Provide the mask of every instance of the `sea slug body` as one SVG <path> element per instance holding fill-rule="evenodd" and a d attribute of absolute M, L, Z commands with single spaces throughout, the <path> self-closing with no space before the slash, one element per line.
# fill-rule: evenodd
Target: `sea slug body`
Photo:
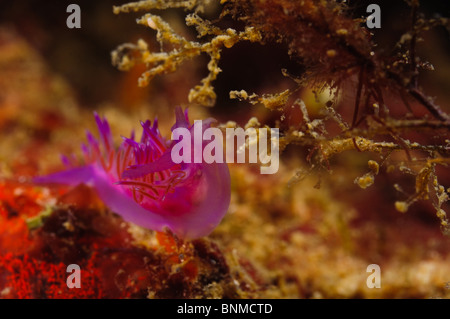
<path fill-rule="evenodd" d="M 82 183 L 92 186 L 108 208 L 119 214 L 127 221 L 152 230 L 163 231 L 166 227 L 182 239 L 193 239 L 208 235 L 220 222 L 226 213 L 230 202 L 231 190 L 230 174 L 226 163 L 174 163 L 171 158 L 171 152 L 174 142 L 163 138 L 159 132 L 157 119 L 151 126 L 151 121 L 141 122 L 143 132 L 140 142 L 135 141 L 134 134 L 129 138 L 123 137 L 123 141 L 118 148 L 114 148 L 109 123 L 94 113 L 100 136 L 99 141 L 89 132 L 87 132 L 87 144 L 82 146 L 86 164 L 81 166 L 74 166 L 64 157 L 63 161 L 68 166 L 68 170 L 33 179 L 37 183 L 55 183 L 75 186 Z M 172 129 L 184 127 L 192 131 L 194 126 L 189 124 L 187 112 L 183 112 L 181 108 L 176 108 L 176 122 Z M 203 130 L 210 126 L 214 119 L 203 120 Z"/>

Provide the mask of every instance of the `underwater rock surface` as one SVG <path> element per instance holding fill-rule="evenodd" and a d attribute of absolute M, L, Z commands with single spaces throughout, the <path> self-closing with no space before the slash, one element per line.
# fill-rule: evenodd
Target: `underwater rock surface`
<path fill-rule="evenodd" d="M 136 89 L 137 79 L 146 68 L 141 67 L 119 75 L 120 80 L 112 89 L 98 88 L 112 96 L 103 103 L 87 106 L 80 102 L 76 81 L 70 83 L 60 75 L 22 33 L 45 33 L 49 30 L 37 22 L 35 26 L 20 33 L 9 26 L 0 25 L 0 217 L 0 298 L 449 298 L 450 265 L 450 240 L 441 233 L 440 222 L 431 204 L 419 200 L 404 214 L 395 210 L 392 176 L 379 171 L 378 164 L 372 163 L 366 154 L 361 155 L 351 138 L 324 148 L 297 152 L 287 147 L 277 175 L 260 175 L 258 165 L 230 164 L 231 200 L 227 213 L 220 224 L 206 237 L 187 241 L 169 231 L 154 231 L 129 223 L 105 205 L 94 189 L 82 183 L 74 186 L 33 184 L 33 177 L 61 171 L 60 154 L 80 154 L 77 147 L 84 139 L 86 129 L 95 131 L 92 108 L 108 118 L 112 131 L 126 136 L 139 120 L 158 116 L 161 132 L 169 132 L 174 120 L 174 106 L 182 102 L 204 74 L 197 73 L 202 61 L 189 63 L 180 72 L 168 75 L 169 79 L 153 79 L 155 86 L 145 92 Z M 335 145 L 349 149 L 349 154 L 332 160 L 332 175 L 326 169 L 308 175 L 297 168 L 306 166 L 304 158 L 333 154 Z M 242 111 L 230 104 L 230 109 L 254 126 L 253 115 L 270 123 L 287 124 L 277 115 L 249 107 Z M 191 118 L 216 117 L 228 126 L 245 125 L 245 121 L 228 122 L 229 108 L 216 111 L 194 106 L 189 109 Z M 240 56 L 248 49 L 258 52 L 249 58 L 260 68 L 259 47 L 244 46 L 224 56 L 223 76 L 231 82 L 225 69 L 235 67 L 232 55 Z M 379 264 L 382 272 L 382 289 L 369 289 L 366 284 L 369 264 Z M 81 268 L 82 288 L 68 289 L 66 266 L 76 263 Z M 321 113 L 313 91 L 309 91 L 301 96 L 307 105 L 314 105 L 309 111 L 311 124 Z M 278 109 L 279 105 L 271 103 L 284 95 L 258 97 L 247 94 L 249 99 Z M 299 107 L 287 110 L 285 120 L 294 123 L 303 120 Z M 413 177 L 399 177 L 400 182 L 406 182 L 419 189 L 429 187 L 424 173 L 423 182 L 416 184 Z M 264 92 L 284 91 L 284 86 L 269 82 L 261 84 Z M 286 128 L 286 136 L 300 138 L 303 132 Z M 93 77 L 85 86 L 93 90 L 102 85 Z M 450 180 L 448 170 L 438 171 L 445 186 Z M 269 79 L 280 77 L 279 70 L 267 68 Z M 217 89 L 228 92 L 238 87 L 227 88 L 218 77 Z M 338 97 L 346 103 L 352 103 L 355 93 Z M 270 53 L 291 63 L 276 47 Z M 242 61 L 237 67 L 243 78 L 247 76 Z M 270 21 L 282 28 L 277 17 L 273 14 Z M 239 91 L 235 97 L 245 99 L 246 91 Z M 404 155 L 392 155 L 394 160 L 406 160 Z M 366 140 L 360 139 L 359 147 L 364 150 Z M 443 127 L 430 127 L 428 132 L 434 132 Z M 326 63 L 331 63 L 333 54 L 329 53 Z M 250 7 L 244 7 L 251 14 L 256 12 Z M 123 141 L 114 137 L 115 146 Z M 218 102 L 225 101 L 219 92 Z M 350 81 L 355 89 L 356 77 Z M 257 23 L 263 22 L 256 14 Z M 358 37 L 353 41 L 364 41 Z"/>

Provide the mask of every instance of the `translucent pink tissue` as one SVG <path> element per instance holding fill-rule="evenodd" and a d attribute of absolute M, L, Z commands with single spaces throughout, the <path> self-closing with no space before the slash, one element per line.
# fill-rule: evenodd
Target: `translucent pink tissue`
<path fill-rule="evenodd" d="M 63 159 L 68 169 L 64 171 L 33 179 L 37 183 L 56 183 L 76 186 L 82 183 L 92 186 L 107 206 L 127 221 L 152 230 L 163 231 L 166 226 L 178 236 L 185 239 L 193 239 L 208 235 L 220 222 L 226 213 L 230 202 L 230 174 L 226 163 L 185 163 L 175 164 L 171 158 L 171 152 L 174 142 L 164 139 L 159 132 L 156 119 L 152 126 L 150 121 L 141 122 L 143 133 L 140 142 L 135 141 L 134 136 L 123 138 L 123 142 L 118 148 L 114 148 L 112 136 L 108 122 L 95 114 L 95 118 L 99 131 L 100 137 L 98 141 L 91 133 L 87 132 L 87 145 L 82 145 L 86 165 L 74 166 L 67 158 Z M 194 139 L 193 126 L 189 124 L 188 114 L 177 107 L 176 114 L 176 123 L 172 128 L 184 127 L 189 129 Z M 206 126 L 210 126 L 211 120 L 205 120 Z"/>

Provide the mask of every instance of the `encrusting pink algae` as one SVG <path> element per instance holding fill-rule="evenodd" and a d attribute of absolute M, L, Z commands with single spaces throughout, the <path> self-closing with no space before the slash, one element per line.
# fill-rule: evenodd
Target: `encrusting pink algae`
<path fill-rule="evenodd" d="M 63 162 L 68 166 L 67 170 L 34 179 L 35 183 L 54 183 L 75 186 L 82 183 L 92 186 L 107 206 L 113 211 L 119 214 L 127 221 L 152 230 L 163 231 L 166 227 L 182 239 L 193 239 L 208 235 L 220 222 L 226 213 L 230 202 L 230 174 L 226 163 L 174 163 L 171 158 L 171 149 L 175 143 L 163 138 L 159 132 L 157 119 L 152 125 L 150 121 L 142 122 L 143 134 L 140 142 L 135 141 L 134 132 L 130 138 L 123 137 L 122 145 L 115 149 L 109 125 L 106 119 L 102 119 L 95 112 L 95 118 L 100 136 L 99 141 L 89 132 L 87 132 L 87 145 L 82 145 L 86 165 L 74 166 L 68 158 L 63 156 Z M 177 107 L 176 114 L 176 122 L 172 129 L 183 127 L 193 131 L 193 125 L 189 124 L 188 114 Z M 204 121 L 202 131 L 208 127 L 214 119 Z"/>

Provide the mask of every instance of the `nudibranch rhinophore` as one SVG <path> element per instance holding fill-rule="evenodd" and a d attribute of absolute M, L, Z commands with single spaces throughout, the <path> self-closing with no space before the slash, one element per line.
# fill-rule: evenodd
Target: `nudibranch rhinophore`
<path fill-rule="evenodd" d="M 182 239 L 194 239 L 208 235 L 220 222 L 228 210 L 231 193 L 231 184 L 229 170 L 226 163 L 173 163 L 170 152 L 174 142 L 161 136 L 156 118 L 152 125 L 150 121 L 140 122 L 143 130 L 140 142 L 135 141 L 134 134 L 129 138 L 122 137 L 123 141 L 118 148 L 114 147 L 110 127 L 106 119 L 100 118 L 97 113 L 94 114 L 100 136 L 98 140 L 89 132 L 87 132 L 87 144 L 81 145 L 85 160 L 85 165 L 73 165 L 65 156 L 62 161 L 67 165 L 67 170 L 33 179 L 37 183 L 54 183 L 74 186 L 84 183 L 94 188 L 100 198 L 110 210 L 120 215 L 127 221 L 152 230 L 163 231 L 166 227 Z M 176 122 L 172 129 L 183 127 L 193 131 L 193 126 L 189 122 L 188 114 L 179 107 L 176 111 Z M 208 128 L 214 119 L 204 120 L 202 130 Z"/>

